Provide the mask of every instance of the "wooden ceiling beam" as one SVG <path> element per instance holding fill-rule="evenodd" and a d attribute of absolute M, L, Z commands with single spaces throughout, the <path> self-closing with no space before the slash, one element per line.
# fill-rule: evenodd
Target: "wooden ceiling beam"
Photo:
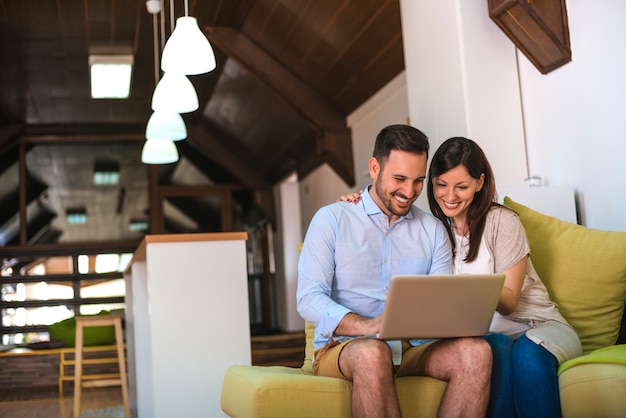
<path fill-rule="evenodd" d="M 313 127 L 322 132 L 317 145 L 320 160 L 329 163 L 333 169 L 350 185 L 354 184 L 353 162 L 350 131 L 346 124 L 345 117 L 338 112 L 315 91 L 295 76 L 286 68 L 237 29 L 230 27 L 217 27 L 207 26 L 205 31 L 210 41 L 222 51 L 237 61 L 269 88 L 289 106 L 311 123 Z M 331 144 L 332 139 L 340 140 L 340 144 Z M 349 146 L 345 146 L 346 140 Z"/>
<path fill-rule="evenodd" d="M 212 43 L 228 55 L 235 59 L 296 111 L 300 113 L 315 126 L 328 131 L 346 129 L 345 117 L 332 108 L 322 97 L 296 77 L 286 68 L 253 42 L 243 33 L 232 27 L 205 27 L 207 36 Z"/>
<path fill-rule="evenodd" d="M 249 163 L 243 160 L 235 153 L 226 147 L 220 140 L 209 133 L 198 120 L 192 123 L 188 123 L 187 128 L 188 135 L 186 141 L 198 151 L 202 153 L 205 157 L 222 167 L 245 186 L 255 190 L 270 189 L 272 186 L 263 180 L 263 176 L 251 167 Z"/>

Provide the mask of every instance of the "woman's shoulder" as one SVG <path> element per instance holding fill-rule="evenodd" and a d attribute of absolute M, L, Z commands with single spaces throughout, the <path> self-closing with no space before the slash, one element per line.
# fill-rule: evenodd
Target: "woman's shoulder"
<path fill-rule="evenodd" d="M 519 218 L 516 212 L 509 208 L 501 204 L 493 202 L 487 214 L 488 220 L 493 220 L 509 222 L 519 222 Z"/>
<path fill-rule="evenodd" d="M 520 234 L 525 234 L 523 226 L 516 212 L 506 206 L 499 204 L 493 204 L 487 215 L 487 224 L 491 225 L 492 233 L 496 235 L 518 236 Z"/>

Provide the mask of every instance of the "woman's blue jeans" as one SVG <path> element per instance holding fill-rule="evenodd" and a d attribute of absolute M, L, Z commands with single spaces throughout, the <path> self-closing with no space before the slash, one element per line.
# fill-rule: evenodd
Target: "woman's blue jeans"
<path fill-rule="evenodd" d="M 512 383 L 512 371 L 513 367 L 512 362 L 512 355 L 514 343 L 511 338 L 503 334 L 488 334 L 484 338 L 490 344 L 493 356 L 493 360 L 491 382 L 491 391 L 487 413 L 486 417 L 503 418 L 516 418 L 514 403 Z"/>
<path fill-rule="evenodd" d="M 543 346 L 535 344 L 524 335 L 515 341 L 512 354 L 513 376 L 512 382 L 515 405 L 518 417 L 553 418 L 561 418 L 560 394 L 558 380 L 558 362 L 555 356 L 548 351 Z"/>
<path fill-rule="evenodd" d="M 560 399 L 557 370 L 558 362 L 552 354 L 541 346 L 536 344 L 523 335 L 514 342 L 508 337 L 502 334 L 492 334 L 485 336 L 492 349 L 493 357 L 491 392 L 487 417 L 554 418 L 561 417 Z"/>

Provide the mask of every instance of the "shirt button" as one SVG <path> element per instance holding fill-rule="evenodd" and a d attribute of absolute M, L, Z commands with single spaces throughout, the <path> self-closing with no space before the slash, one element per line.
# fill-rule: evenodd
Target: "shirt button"
<path fill-rule="evenodd" d="M 384 263 L 388 263 L 389 261 L 388 257 L 387 259 L 386 257 L 384 260 Z"/>

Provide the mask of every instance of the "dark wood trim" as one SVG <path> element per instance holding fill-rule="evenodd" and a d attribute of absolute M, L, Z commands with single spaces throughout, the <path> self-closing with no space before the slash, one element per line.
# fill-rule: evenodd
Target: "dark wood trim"
<path fill-rule="evenodd" d="M 565 0 L 544 0 L 540 1 L 518 0 L 488 0 L 489 16 L 542 74 L 546 74 L 571 61 L 571 50 L 568 25 L 568 20 Z"/>
<path fill-rule="evenodd" d="M 2 302 L 0 305 L 2 309 L 13 308 L 18 308 L 22 307 L 27 308 L 45 307 L 52 306 L 63 306 L 67 305 L 75 308 L 82 305 L 105 304 L 110 304 L 125 303 L 125 298 L 122 296 L 116 296 L 114 297 L 84 298 L 60 299 L 37 300 L 6 302 Z M 4 334 L 8 327 L 2 327 Z"/>
<path fill-rule="evenodd" d="M 197 196 L 208 195 L 214 194 L 215 195 L 221 195 L 225 192 L 229 192 L 237 190 L 250 190 L 242 185 L 224 185 L 187 185 L 179 186 L 165 185 L 159 186 L 159 194 L 163 197 Z"/>
<path fill-rule="evenodd" d="M 26 170 L 26 146 L 24 142 L 20 142 L 19 147 L 19 163 L 18 161 L 19 183 L 18 185 L 19 189 L 19 241 L 20 245 L 26 245 L 28 240 L 27 235 L 27 213 L 26 209 L 27 203 Z"/>
<path fill-rule="evenodd" d="M 36 256 L 49 256 L 95 254 L 118 253 L 133 253 L 141 241 L 130 241 L 102 242 L 67 243 L 45 244 L 0 246 L 0 256 L 5 257 Z"/>
<path fill-rule="evenodd" d="M 79 134 L 57 135 L 22 135 L 19 142 L 28 143 L 69 143 L 102 142 L 106 143 L 115 142 L 140 142 L 145 141 L 145 133 L 116 134 Z"/>
<path fill-rule="evenodd" d="M 159 192 L 160 188 L 159 183 L 159 171 L 157 165 L 148 165 L 148 181 L 149 203 L 149 228 L 151 234 L 158 234 L 163 233 L 164 229 L 163 206 L 162 198 Z"/>

